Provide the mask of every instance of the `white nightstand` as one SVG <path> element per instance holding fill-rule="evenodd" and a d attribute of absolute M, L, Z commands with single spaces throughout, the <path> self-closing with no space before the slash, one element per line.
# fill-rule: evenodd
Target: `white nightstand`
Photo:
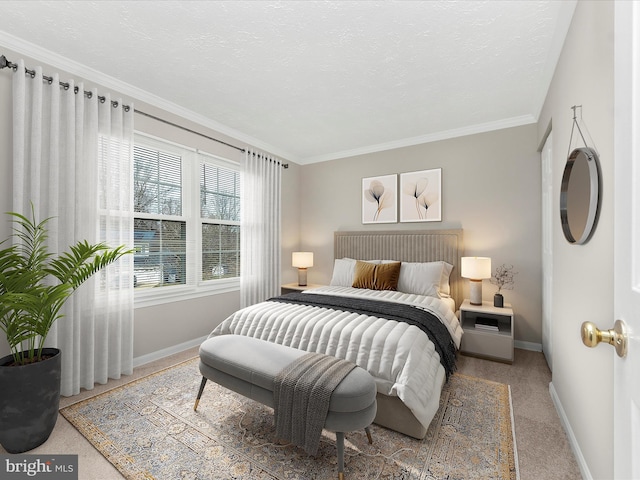
<path fill-rule="evenodd" d="M 297 282 L 286 284 L 281 285 L 281 294 L 283 295 L 289 293 L 297 292 L 301 292 L 309 289 L 316 288 L 324 286 L 319 284 L 308 284 L 305 286 L 299 286 Z"/>
<path fill-rule="evenodd" d="M 514 345 L 514 314 L 511 305 L 507 304 L 502 308 L 496 307 L 490 302 L 485 302 L 481 305 L 472 305 L 467 298 L 460 307 L 460 317 L 461 325 L 464 331 L 460 349 L 461 353 L 469 355 L 482 357 L 508 363 L 513 363 Z"/>

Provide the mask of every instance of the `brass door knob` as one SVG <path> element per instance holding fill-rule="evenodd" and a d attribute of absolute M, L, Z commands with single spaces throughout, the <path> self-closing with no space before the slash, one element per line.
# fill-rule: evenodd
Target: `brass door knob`
<path fill-rule="evenodd" d="M 604 342 L 614 346 L 619 357 L 625 357 L 627 352 L 627 334 L 624 322 L 620 320 L 616 320 L 613 329 L 605 330 L 598 329 L 596 325 L 591 322 L 584 322 L 581 327 L 581 335 L 583 343 L 588 347 L 592 348 L 598 345 L 599 343 Z"/>

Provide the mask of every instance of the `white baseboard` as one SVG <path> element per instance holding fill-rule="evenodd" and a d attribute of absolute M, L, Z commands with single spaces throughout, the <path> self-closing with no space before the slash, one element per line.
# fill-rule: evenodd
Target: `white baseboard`
<path fill-rule="evenodd" d="M 528 342 L 522 341 L 515 341 L 514 343 L 514 347 L 516 348 L 533 351 L 537 352 L 541 352 L 542 350 L 542 345 L 539 343 Z"/>
<path fill-rule="evenodd" d="M 195 339 L 176 345 L 138 357 L 133 358 L 133 366 L 134 368 L 166 357 L 189 349 L 199 345 L 208 338 L 208 335 Z"/>
<path fill-rule="evenodd" d="M 557 412 L 560 418 L 560 421 L 567 435 L 569 443 L 574 454 L 584 480 L 594 480 L 589 470 L 584 457 L 581 452 L 575 436 L 572 430 L 567 417 L 552 382 L 549 382 L 549 389 L 551 397 Z"/>

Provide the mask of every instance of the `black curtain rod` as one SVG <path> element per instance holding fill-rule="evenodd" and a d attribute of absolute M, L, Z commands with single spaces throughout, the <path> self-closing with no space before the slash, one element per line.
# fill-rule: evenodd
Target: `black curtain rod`
<path fill-rule="evenodd" d="M 134 113 L 136 113 L 177 128 L 181 129 L 188 132 L 205 138 L 227 146 L 233 148 L 242 152 L 246 153 L 248 151 L 246 149 L 242 148 L 212 137 L 197 131 L 188 128 L 183 126 L 158 117 L 139 110 L 134 108 Z M 286 163 L 282 163 L 276 160 L 276 163 L 280 164 L 283 168 L 288 169 L 290 166 Z"/>
<path fill-rule="evenodd" d="M 0 55 L 0 69 L 9 68 L 14 69 L 12 70 L 17 71 L 18 65 L 9 61 L 4 55 Z M 25 67 L 25 73 L 33 78 L 35 77 L 36 72 Z M 70 89 L 70 85 L 71 84 L 59 81 L 59 85 L 66 90 Z M 53 78 L 43 74 L 43 79 L 47 81 L 50 85 L 53 81 Z M 90 91 L 83 91 L 84 95 L 88 98 L 92 98 L 93 93 Z M 111 105 L 115 108 L 119 107 L 119 102 L 112 100 Z M 131 106 L 123 104 L 122 106 L 124 110 L 128 112 Z M 103 104 L 106 100 L 106 97 L 102 96 L 98 96 L 98 98 Z M 78 86 L 74 86 L 74 93 L 78 95 L 79 91 Z"/>
<path fill-rule="evenodd" d="M 134 109 L 134 113 L 142 115 L 183 130 L 203 137 L 208 139 L 225 145 L 240 151 L 246 153 L 246 149 L 236 146 L 196 131 L 190 129 L 136 109 Z M 0 69 L 10 68 L 17 72 L 18 65 L 10 61 L 4 56 L 4 55 L 0 55 Z M 36 72 L 25 67 L 25 73 L 29 75 L 33 78 Z M 58 82 L 60 86 L 67 90 L 70 88 L 69 83 Z M 43 77 L 50 85 L 53 81 L 53 78 L 48 76 L 43 75 Z M 92 91 L 85 91 L 84 94 L 88 99 L 92 97 Z M 277 161 L 283 168 L 287 169 L 290 165 Z M 131 106 L 122 104 L 123 109 L 128 112 Z M 106 101 L 106 97 L 102 96 L 98 96 L 99 100 L 104 103 Z M 112 107 L 118 107 L 118 101 L 111 101 Z M 80 89 L 76 86 L 74 89 L 74 93 L 78 93 Z"/>

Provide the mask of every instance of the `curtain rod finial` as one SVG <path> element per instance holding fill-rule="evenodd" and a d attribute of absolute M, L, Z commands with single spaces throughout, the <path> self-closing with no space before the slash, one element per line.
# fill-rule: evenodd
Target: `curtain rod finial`
<path fill-rule="evenodd" d="M 4 55 L 1 55 L 0 58 L 0 69 L 6 68 L 9 65 L 7 59 Z"/>

